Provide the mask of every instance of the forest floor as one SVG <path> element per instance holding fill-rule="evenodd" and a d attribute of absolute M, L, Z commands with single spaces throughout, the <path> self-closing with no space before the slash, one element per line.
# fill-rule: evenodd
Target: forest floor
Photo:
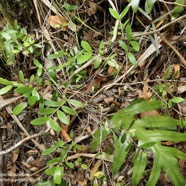
<path fill-rule="evenodd" d="M 158 100 L 166 104 L 161 108 L 153 109 L 149 112 L 136 113 L 136 119 L 152 116 L 158 117 L 165 115 L 179 121 L 185 121 L 186 113 L 186 13 L 185 9 L 173 19 L 171 12 L 174 8 L 175 3 L 160 1 L 155 3 L 150 14 L 144 12 L 144 3 L 139 4 L 140 10 L 134 14 L 131 7 L 128 11 L 117 28 L 117 21 L 108 9 L 117 7 L 118 12 L 122 12 L 128 3 L 118 0 L 112 6 L 111 1 L 102 0 L 98 1 L 81 0 L 81 1 L 68 0 L 65 7 L 63 1 L 55 1 L 52 7 L 50 1 L 23 1 L 5 2 L 5 8 L 9 13 L 9 18 L 1 15 L 1 32 L 5 27 L 8 19 L 10 25 L 15 25 L 14 19 L 20 27 L 16 32 L 16 38 L 12 39 L 10 45 L 6 44 L 12 49 L 11 54 L 6 59 L 2 51 L 0 69 L 0 185 L 55 185 L 54 182 L 60 185 L 77 185 L 81 186 L 90 185 L 135 185 L 132 176 L 138 136 L 134 138 L 126 159 L 113 175 L 113 164 L 117 165 L 114 152 L 117 147 L 116 139 L 123 135 L 122 130 L 114 132 L 114 127 L 109 127 L 109 121 L 119 110 L 127 107 L 137 100 Z M 148 157 L 145 172 L 140 178 L 139 185 L 147 185 L 153 165 L 154 154 L 145 150 Z M 160 142 L 167 147 L 174 147 L 186 153 L 186 142 L 177 137 L 181 140 L 166 140 Z M 175 178 L 169 178 L 169 173 L 163 169 L 159 175 L 157 185 L 173 185 Z M 186 178 L 186 158 L 179 158 L 178 164 L 184 178 Z M 185 132 L 184 127 L 177 127 L 175 132 L 182 134 Z M 25 31 L 25 37 L 29 35 L 27 44 L 20 33 Z M 126 155 L 122 151 L 117 161 Z M 4 34 L 4 39 L 8 39 L 8 35 Z M 55 170 L 49 169 L 52 164 Z M 43 118 L 42 122 L 36 118 Z M 99 139 L 97 144 L 94 139 Z M 8 58 L 10 64 L 6 63 Z M 118 123 L 120 118 L 118 114 Z"/>

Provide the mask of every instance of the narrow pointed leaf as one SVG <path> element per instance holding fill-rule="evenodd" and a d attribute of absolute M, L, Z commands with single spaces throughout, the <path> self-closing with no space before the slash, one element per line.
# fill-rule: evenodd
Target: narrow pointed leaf
<path fill-rule="evenodd" d="M 119 145 L 121 146 L 117 146 L 114 153 L 113 170 L 112 168 L 114 176 L 116 174 L 117 174 L 122 165 L 125 161 L 127 155 L 130 149 L 131 145 L 131 144 L 127 142 L 127 140 L 122 144 Z"/>
<path fill-rule="evenodd" d="M 137 155 L 137 157 L 135 157 L 133 167 L 132 181 L 132 185 L 135 186 L 137 186 L 139 182 L 143 175 L 147 162 L 147 154 L 146 154 L 143 152 L 139 152 Z"/>

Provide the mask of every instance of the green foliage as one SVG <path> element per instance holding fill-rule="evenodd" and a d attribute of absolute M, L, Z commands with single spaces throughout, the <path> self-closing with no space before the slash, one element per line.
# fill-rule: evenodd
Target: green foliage
<path fill-rule="evenodd" d="M 174 2 L 178 4 L 174 5 L 174 7 L 172 15 L 172 19 L 176 19 L 184 10 L 184 6 L 186 5 L 186 1 L 184 0 L 177 0 Z"/>
<path fill-rule="evenodd" d="M 0 33 L 0 41 L 3 42 L 3 45 L 0 45 L 0 48 L 3 53 L 5 61 L 6 61 L 7 65 L 11 65 L 14 64 L 16 54 L 21 53 L 27 56 L 30 54 L 36 54 L 36 52 L 37 48 L 41 48 L 42 46 L 36 43 L 35 39 L 34 41 L 34 36 L 28 34 L 26 30 L 18 25 L 16 21 L 15 22 L 13 28 L 9 28 L 8 26 L 2 31 Z"/>
<path fill-rule="evenodd" d="M 147 161 L 148 155 L 149 153 L 153 154 L 154 159 L 152 171 L 151 171 L 147 185 L 156 185 L 160 175 L 161 170 L 164 169 L 167 173 L 168 176 L 174 185 L 184 185 L 185 181 L 183 176 L 180 170 L 177 158 L 181 159 L 186 160 L 186 154 L 175 148 L 171 147 L 164 146 L 160 143 L 164 141 L 182 142 L 186 140 L 186 134 L 177 132 L 177 126 L 180 126 L 180 121 L 167 116 L 147 116 L 143 118 L 139 119 L 135 116 L 138 114 L 147 111 L 159 109 L 163 107 L 162 101 L 153 100 L 149 101 L 138 100 L 126 108 L 120 110 L 111 118 L 110 123 L 110 127 L 113 128 L 115 132 L 114 137 L 115 146 L 113 166 L 112 170 L 114 175 L 117 174 L 121 167 L 125 161 L 134 141 L 133 139 L 137 140 L 136 152 L 135 156 L 133 160 L 134 166 L 133 164 L 132 185 L 138 185 L 145 172 Z M 101 143 L 110 133 L 109 129 L 105 131 L 103 127 L 98 129 L 94 135 L 92 143 L 93 150 L 97 149 L 97 148 Z M 116 136 L 118 131 L 122 130 L 122 133 L 120 133 L 119 138 Z M 183 100 L 173 98 L 173 102 L 175 99 L 178 102 Z M 184 127 L 186 124 L 184 121 Z M 102 136 L 100 132 L 100 131 L 102 131 Z"/>

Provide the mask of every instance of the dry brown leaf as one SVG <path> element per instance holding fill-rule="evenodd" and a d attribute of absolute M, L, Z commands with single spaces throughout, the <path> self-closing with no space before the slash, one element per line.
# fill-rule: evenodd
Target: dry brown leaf
<path fill-rule="evenodd" d="M 168 141 L 166 142 L 162 142 L 162 144 L 167 146 L 171 146 L 175 144 L 175 142 Z"/>
<path fill-rule="evenodd" d="M 77 185 L 82 186 L 86 186 L 87 184 L 87 180 L 82 180 L 84 181 L 79 181 L 79 184 Z"/>
<path fill-rule="evenodd" d="M 68 27 L 67 26 L 68 22 L 66 18 L 58 15 L 54 15 L 56 16 L 49 16 L 48 21 L 50 26 L 56 29 L 58 29 L 62 28 L 62 31 L 67 31 Z"/>
<path fill-rule="evenodd" d="M 181 85 L 177 87 L 177 93 L 180 94 L 186 92 L 186 85 Z"/>
<path fill-rule="evenodd" d="M 114 97 L 106 97 L 105 99 L 104 97 L 104 101 L 107 105 L 111 105 L 109 104 L 113 103 L 114 99 Z"/>
<path fill-rule="evenodd" d="M 88 8 L 87 12 L 89 16 L 94 15 L 98 10 L 104 12 L 104 10 L 98 3 L 92 2 L 88 0 L 85 0 L 85 4 L 88 4 L 90 8 Z"/>
<path fill-rule="evenodd" d="M 19 148 L 17 148 L 13 151 L 12 158 L 12 162 L 15 163 L 19 155 Z"/>
<path fill-rule="evenodd" d="M 143 88 L 142 97 L 143 95 L 144 99 L 148 100 L 149 99 L 152 97 L 153 93 L 148 91 L 150 90 L 149 89 L 148 85 L 144 85 Z"/>
<path fill-rule="evenodd" d="M 68 126 L 64 125 L 62 125 L 62 127 L 61 136 L 68 142 L 72 141 L 72 140 L 69 134 L 68 133 Z"/>
<path fill-rule="evenodd" d="M 180 76 L 180 64 L 174 64 L 174 73 L 177 73 L 175 78 L 179 78 Z"/>
<path fill-rule="evenodd" d="M 12 103 L 22 97 L 23 96 L 17 96 L 19 97 L 8 98 L 10 99 L 5 99 L 0 101 L 0 109 L 1 109 L 6 106 Z"/>
<path fill-rule="evenodd" d="M 141 118 L 145 117 L 146 116 L 157 116 L 161 115 L 158 111 L 154 110 L 146 112 L 144 112 L 140 114 Z"/>
<path fill-rule="evenodd" d="M 98 172 L 99 167 L 102 165 L 102 161 L 100 160 L 98 160 L 95 165 L 91 168 L 90 175 L 90 180 L 92 181 L 93 180 L 95 176 L 93 175 L 97 172 Z"/>
<path fill-rule="evenodd" d="M 109 65 L 108 71 L 108 75 L 113 75 L 116 71 L 116 69 L 114 67 L 110 66 Z"/>

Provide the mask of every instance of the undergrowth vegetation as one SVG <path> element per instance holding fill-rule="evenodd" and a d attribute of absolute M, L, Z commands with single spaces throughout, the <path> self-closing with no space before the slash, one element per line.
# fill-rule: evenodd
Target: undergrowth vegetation
<path fill-rule="evenodd" d="M 71 1 L 40 2 L 38 6 L 34 0 L 32 6 L 37 16 L 37 22 L 39 29 L 31 25 L 31 28 L 25 28 L 19 23 L 19 19 L 10 24 L 10 18 L 0 5 L 1 12 L 8 24 L 0 31 L 0 49 L 1 53 L 0 76 L 0 109 L 6 112 L 2 117 L 4 123 L 0 124 L 3 141 L 13 140 L 14 136 L 2 129 L 16 129 L 15 123 L 18 127 L 19 140 L 11 144 L 4 143 L 4 148 L 0 149 L 0 157 L 5 156 L 9 153 L 13 153 L 13 157 L 5 160 L 10 162 L 6 168 L 11 175 L 19 173 L 30 174 L 21 181 L 7 175 L 9 182 L 16 184 L 22 182 L 37 186 L 72 185 L 115 185 L 119 186 L 126 185 L 149 185 L 147 186 L 173 184 L 177 186 L 185 185 L 186 174 L 185 176 L 186 152 L 185 143 L 186 139 L 185 128 L 186 124 L 185 83 L 185 52 L 178 51 L 178 47 L 185 51 L 185 22 L 180 21 L 185 18 L 186 1 L 177 1 L 169 3 L 165 1 L 145 1 L 133 0 L 124 2 L 120 1 L 86 1 L 81 2 Z M 24 16 L 29 12 L 25 11 L 30 6 L 28 2 L 15 1 Z M 179 30 L 169 28 L 176 24 L 181 24 Z M 184 35 L 173 39 L 174 34 Z M 4 174 L 4 170 L 0 169 L 0 174 Z M 4 72 L 7 68 L 9 76 Z M 22 20 L 22 25 L 28 24 Z M 27 167 L 21 171 L 21 166 Z"/>

